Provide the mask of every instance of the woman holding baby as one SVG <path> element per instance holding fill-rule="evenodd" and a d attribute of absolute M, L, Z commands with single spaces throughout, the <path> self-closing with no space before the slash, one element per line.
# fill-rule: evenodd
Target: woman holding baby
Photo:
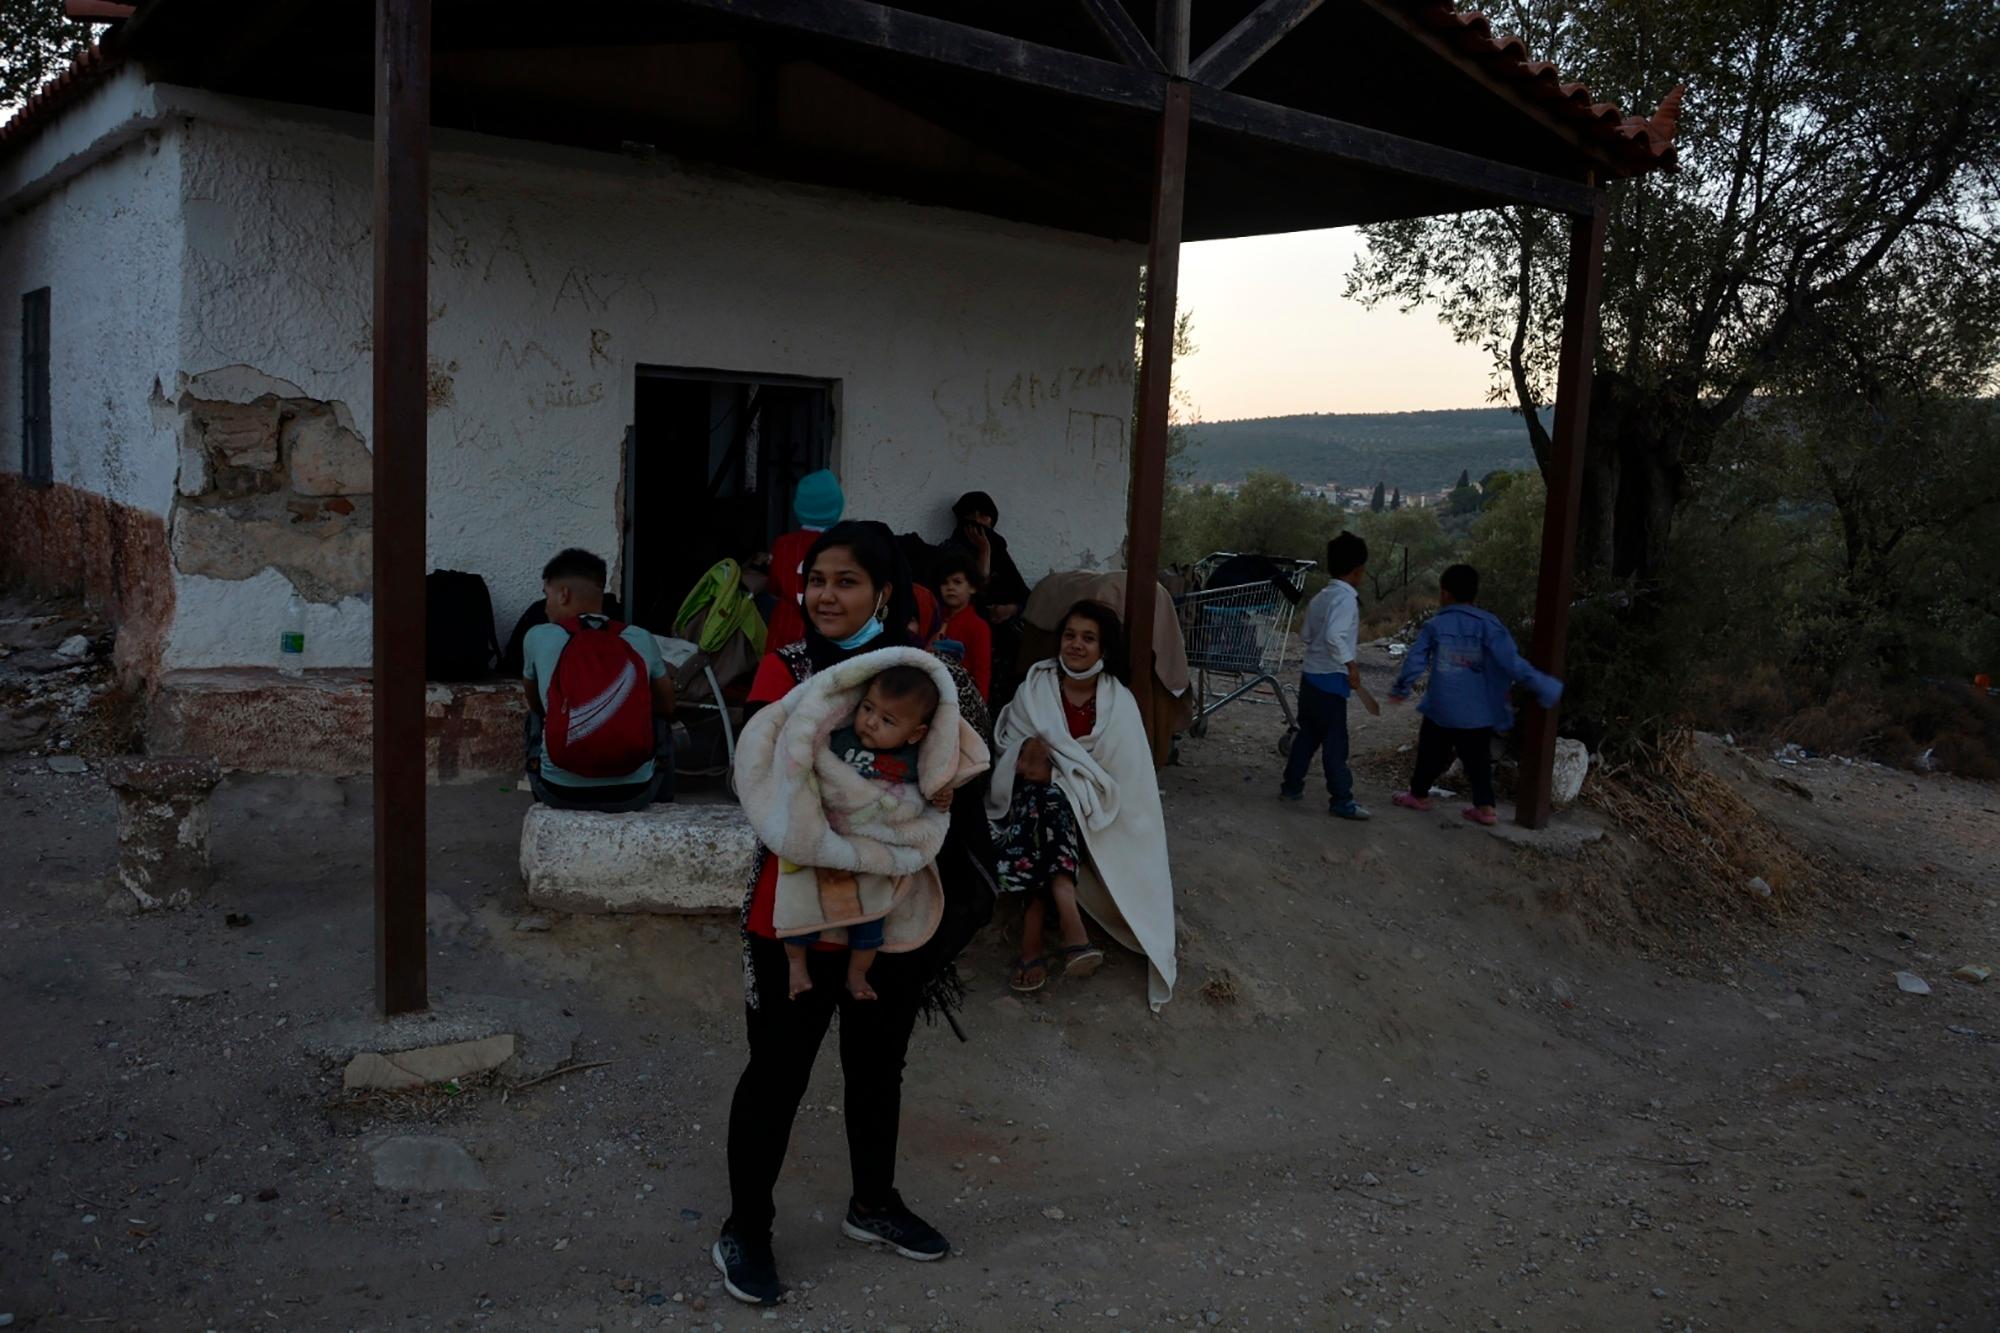
<path fill-rule="evenodd" d="M 1105 955 L 1089 938 L 1084 919 L 1087 914 L 1121 944 L 1149 959 L 1149 999 L 1156 1011 L 1170 998 L 1176 972 L 1173 900 L 1162 808 L 1149 744 L 1135 698 L 1116 673 L 1124 659 L 1120 621 L 1110 607 L 1084 600 L 1071 607 L 1060 624 L 1057 655 L 1032 667 L 997 722 L 993 776 L 986 807 L 995 824 L 1002 888 L 1026 896 L 1021 951 L 1010 981 L 1016 991 L 1035 992 L 1048 982 L 1053 961 L 1063 962 L 1065 977 L 1083 978 L 1098 970 Z M 1052 920 L 1062 942 L 1051 951 L 1044 942 Z"/>
<path fill-rule="evenodd" d="M 978 691 L 960 668 L 924 654 L 908 628 L 917 617 L 913 582 L 886 524 L 849 521 L 826 530 L 803 561 L 805 638 L 765 657 L 753 681 L 736 770 L 738 793 L 765 847 L 784 845 L 787 854 L 763 853 L 744 911 L 746 1010 L 750 1057 L 733 1096 L 727 1145 L 733 1210 L 711 1252 L 731 1296 L 751 1304 L 773 1304 L 782 1292 L 771 1247 L 775 1186 L 819 1047 L 836 1011 L 853 1191 L 841 1228 L 845 1236 L 918 1260 L 937 1260 L 949 1251 L 946 1239 L 905 1206 L 895 1187 L 901 1082 L 907 1048 L 919 1012 L 939 1004 L 939 980 L 970 928 L 990 912 L 995 878 L 983 802 L 991 723 Z M 795 845 L 797 822 L 824 819 L 819 845 L 843 847 L 864 830 L 882 835 L 868 847 L 888 859 L 845 865 L 846 880 L 830 883 L 823 861 Z M 906 707 L 912 693 L 873 679 L 893 666 L 918 669 L 938 684 L 937 699 L 917 687 L 919 722 L 891 715 L 885 730 L 878 712 Z M 802 930 L 785 915 L 800 892 L 810 901 L 858 903 L 848 914 L 824 917 L 834 930 Z M 882 949 L 856 979 L 845 926 Z"/>

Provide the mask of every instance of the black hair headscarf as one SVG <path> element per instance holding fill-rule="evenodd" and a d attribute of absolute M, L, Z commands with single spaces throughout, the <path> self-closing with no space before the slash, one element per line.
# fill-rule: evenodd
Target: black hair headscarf
<path fill-rule="evenodd" d="M 991 515 L 997 525 L 999 511 L 990 494 L 983 491 L 971 491 L 963 494 L 955 503 L 953 509 L 954 519 L 960 524 L 967 522 L 973 514 L 980 513 Z"/>
<path fill-rule="evenodd" d="M 913 644 L 907 627 L 918 615 L 911 569 L 888 525 L 878 521 L 848 520 L 828 528 L 810 548 L 803 563 L 808 577 L 816 560 L 827 549 L 845 547 L 879 590 L 887 584 L 892 590 L 884 609 L 884 631 L 862 649 L 842 649 L 817 629 L 809 612 L 804 617 L 806 650 L 816 673 L 861 652 Z"/>

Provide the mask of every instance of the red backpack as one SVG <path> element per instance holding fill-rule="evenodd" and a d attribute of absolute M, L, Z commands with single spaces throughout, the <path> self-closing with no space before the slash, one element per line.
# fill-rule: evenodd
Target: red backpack
<path fill-rule="evenodd" d="M 574 617 L 558 623 L 570 635 L 557 660 L 548 685 L 544 739 L 549 761 L 572 774 L 596 778 L 620 778 L 641 767 L 655 755 L 648 665 L 633 646 L 622 638 L 623 624 L 612 620 L 596 626 Z"/>

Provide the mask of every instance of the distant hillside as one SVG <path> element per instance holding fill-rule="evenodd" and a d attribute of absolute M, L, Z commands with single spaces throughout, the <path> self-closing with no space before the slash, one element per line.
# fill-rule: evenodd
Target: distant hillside
<path fill-rule="evenodd" d="M 1279 471 L 1306 485 L 1335 482 L 1344 487 L 1373 486 L 1378 480 L 1410 492 L 1450 487 L 1464 470 L 1476 480 L 1487 472 L 1533 467 L 1533 455 L 1522 420 L 1504 407 L 1386 414 L 1319 414 L 1200 424 L 1193 429 L 1190 461 L 1196 481 L 1235 481 L 1260 468 Z"/>

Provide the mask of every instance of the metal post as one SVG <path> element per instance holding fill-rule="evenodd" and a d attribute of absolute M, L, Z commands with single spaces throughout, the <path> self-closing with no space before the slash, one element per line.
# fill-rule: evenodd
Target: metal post
<path fill-rule="evenodd" d="M 425 731 L 426 395 L 431 0 L 376 0 L 376 54 L 373 383 L 373 737 L 377 999 L 384 1017 L 427 1008 Z"/>
<path fill-rule="evenodd" d="M 1156 166 L 1146 278 L 1138 415 L 1135 425 L 1128 521 L 1128 554 L 1124 624 L 1127 633 L 1131 684 L 1142 714 L 1151 726 L 1154 624 L 1164 499 L 1165 466 L 1191 94 L 1191 85 L 1176 79 L 1168 82 L 1156 144 Z"/>
<path fill-rule="evenodd" d="M 1583 455 L 1587 432 L 1608 206 L 1601 192 L 1591 212 L 1573 219 L 1557 389 L 1531 656 L 1535 666 L 1560 678 L 1564 671 L 1583 478 Z M 1530 828 L 1546 827 L 1552 810 L 1551 784 L 1557 729 L 1557 711 L 1530 704 L 1525 718 L 1516 822 Z"/>

